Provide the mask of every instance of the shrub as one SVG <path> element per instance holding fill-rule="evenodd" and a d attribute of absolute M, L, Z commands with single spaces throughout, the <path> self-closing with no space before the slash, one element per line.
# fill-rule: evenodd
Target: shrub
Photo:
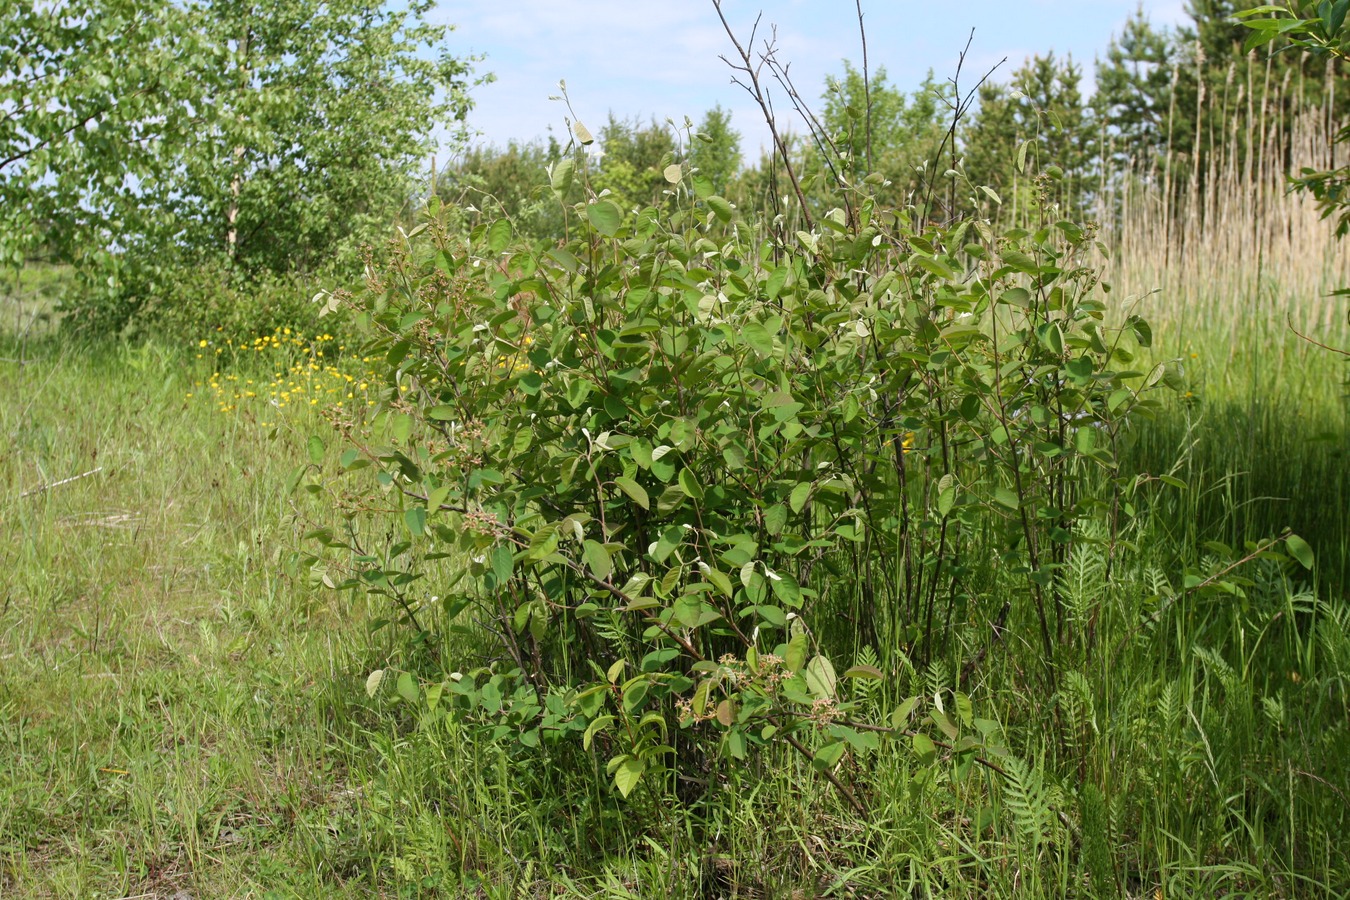
<path fill-rule="evenodd" d="M 205 335 L 241 344 L 288 327 L 306 334 L 344 332 L 347 317 L 344 313 L 320 321 L 325 305 L 314 298 L 338 277 L 331 274 L 314 276 L 257 274 L 251 277 L 219 261 L 188 262 L 175 260 L 175 264 L 146 267 L 124 265 L 107 284 L 84 285 L 63 303 L 62 327 L 82 335 L 95 337 L 152 335 L 172 343 L 194 343 Z"/>
<path fill-rule="evenodd" d="M 878 207 L 865 184 L 810 231 L 781 240 L 763 238 L 697 173 L 676 173 L 679 209 L 623 215 L 615 203 L 596 197 L 565 210 L 573 235 L 564 245 L 539 251 L 513 245 L 510 220 L 483 220 L 466 235 L 451 234 L 434 214 L 372 270 L 359 317 L 375 336 L 367 352 L 384 360 L 384 395 L 373 417 L 342 423 L 352 444 L 341 460 L 348 471 L 377 470 L 377 493 L 347 506 L 345 529 L 315 533 L 328 547 L 350 552 L 339 586 L 390 595 L 405 622 L 426 638 L 476 620 L 492 661 L 427 689 L 404 673 L 399 692 L 530 748 L 575 736 L 607 757 L 607 772 L 625 797 L 643 780 L 672 789 L 671 769 L 694 773 L 781 741 L 809 756 L 856 807 L 862 805 L 834 771 L 845 753 L 867 754 L 885 737 L 906 736 L 929 762 L 940 745 L 961 756 L 998 752 L 997 725 L 975 717 L 958 679 L 881 717 L 869 683 L 935 660 L 972 671 L 1010 626 L 1034 635 L 1048 692 L 1064 662 L 1093 654 L 1100 600 L 1067 601 L 1059 576 L 1089 521 L 1108 562 L 1123 549 L 1135 492 L 1149 479 L 1122 477 L 1116 455 L 1131 418 L 1148 410 L 1169 369 L 1134 367 L 1151 334 L 1137 317 L 1111 328 L 1090 256 L 1093 230 L 1049 216 L 1039 229 L 995 233 L 985 220 L 918 226 L 906 211 Z M 395 505 L 406 532 L 376 548 L 381 520 L 369 510 Z M 434 609 L 417 582 L 434 565 L 439 578 Z M 573 175 L 564 163 L 551 176 L 561 197 Z"/>

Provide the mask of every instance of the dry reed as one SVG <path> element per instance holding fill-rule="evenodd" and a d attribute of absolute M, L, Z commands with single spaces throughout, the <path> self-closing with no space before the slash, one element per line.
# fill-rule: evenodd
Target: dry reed
<path fill-rule="evenodd" d="M 1244 345 L 1254 332 L 1268 335 L 1270 325 L 1283 330 L 1289 320 L 1302 331 L 1343 342 L 1346 332 L 1346 301 L 1330 292 L 1350 285 L 1350 242 L 1336 240 L 1333 222 L 1322 217 L 1311 196 L 1291 190 L 1288 174 L 1309 167 L 1320 170 L 1334 167 L 1338 124 L 1333 117 L 1335 84 L 1329 73 L 1319 106 L 1304 102 L 1303 81 L 1273 83 L 1270 66 L 1258 84 L 1254 64 L 1245 83 L 1233 87 L 1233 70 L 1222 98 L 1207 98 L 1201 90 L 1196 122 L 1215 121 L 1204 106 L 1210 102 L 1228 134 L 1208 133 L 1197 127 L 1195 146 L 1208 146 L 1200 165 L 1171 147 L 1147 168 L 1135 166 L 1107 178 L 1096 210 L 1111 257 L 1105 271 L 1121 297 L 1140 297 L 1137 310 L 1151 319 L 1173 349 L 1200 330 L 1207 340 L 1224 339 L 1230 348 Z"/>

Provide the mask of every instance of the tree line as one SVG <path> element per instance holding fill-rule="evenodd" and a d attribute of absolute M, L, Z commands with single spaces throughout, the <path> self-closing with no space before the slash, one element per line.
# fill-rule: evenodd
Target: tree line
<path fill-rule="evenodd" d="M 1334 94 L 1331 63 L 1303 52 L 1258 53 L 1247 44 L 1252 32 L 1233 15 L 1257 5 L 1249 0 L 1192 0 L 1189 24 L 1175 29 L 1155 26 L 1140 7 L 1094 63 L 1095 91 L 1089 91 L 1082 62 L 1050 52 L 1027 59 L 1006 76 L 996 72 L 979 84 L 969 110 L 962 109 L 961 87 L 931 73 L 911 92 L 894 83 L 884 68 L 865 74 L 849 60 L 828 80 L 812 114 L 814 127 L 798 127 L 786 134 L 787 163 L 798 174 L 808 200 L 823 207 L 836 180 L 857 181 L 874 174 L 885 179 L 879 196 L 898 206 L 921 203 L 935 186 L 942 187 L 938 213 L 953 217 L 970 212 L 976 202 L 942 183 L 954 166 L 963 170 L 962 184 L 984 186 L 996 194 L 1010 218 L 1034 205 L 1033 192 L 1051 190 L 1068 213 L 1102 213 L 1103 190 L 1127 177 L 1180 189 L 1194 173 L 1202 181 L 1213 153 L 1252 153 L 1251 136 L 1233 128 L 1235 112 L 1256 107 L 1274 117 L 1317 107 L 1339 120 L 1350 98 Z M 544 173 L 567 153 L 590 168 L 590 189 L 604 193 L 626 210 L 661 204 L 670 186 L 661 175 L 671 163 L 687 162 L 713 182 L 716 190 L 748 213 L 771 212 L 773 191 L 783 191 L 783 155 L 763 148 L 751 158 L 725 109 L 718 106 L 683 124 L 610 115 L 591 147 L 549 139 L 469 148 L 436 181 L 440 198 L 477 209 L 490 208 L 509 214 L 523 233 L 542 238 L 560 236 L 563 223 Z M 1027 171 L 1050 173 L 1050 180 L 1027 177 Z"/>
<path fill-rule="evenodd" d="M 1256 5 L 1250 0 L 1192 0 L 1187 27 L 1160 30 L 1139 10 L 1095 63 L 1096 90 L 1089 98 L 1081 62 L 1048 51 L 982 83 L 974 93 L 932 74 L 907 91 L 880 69 L 865 74 L 848 61 L 827 83 L 808 121 L 783 136 L 782 150 L 749 156 L 726 109 L 717 107 L 681 125 L 611 115 L 591 143 L 567 137 L 475 148 L 467 139 L 472 87 L 492 78 L 446 48 L 447 28 L 429 23 L 430 0 L 391 6 L 380 0 L 290 0 L 266 4 L 197 0 L 155 5 L 142 0 L 16 0 L 0 23 L 0 264 L 13 268 L 35 260 L 72 265 L 81 287 L 66 301 L 69 322 L 97 333 L 118 333 L 139 319 L 191 314 L 188 329 L 228 316 L 251 296 L 273 304 L 263 319 L 239 324 L 247 331 L 296 314 L 295 298 L 327 279 L 331 287 L 359 269 L 362 245 L 379 242 L 426 199 L 432 129 L 449 130 L 462 153 L 435 177 L 434 193 L 458 207 L 508 213 L 522 236 L 557 239 L 565 225 L 545 172 L 568 156 L 587 173 L 571 189 L 605 194 L 624 212 L 664 203 L 672 184 L 663 176 L 675 162 L 692 165 L 716 192 L 749 213 L 779 211 L 787 192 L 786 169 L 810 206 L 826 209 L 839 184 L 878 179 L 880 201 L 952 218 L 972 210 L 969 184 L 991 191 L 1011 217 L 1032 206 L 1033 192 L 1051 190 L 1068 213 L 1090 211 L 1113 180 L 1135 176 L 1177 185 L 1215 152 L 1246 154 L 1249 137 L 1232 129 L 1234 109 L 1345 111 L 1324 60 L 1304 53 L 1249 53 L 1249 31 L 1232 14 Z"/>

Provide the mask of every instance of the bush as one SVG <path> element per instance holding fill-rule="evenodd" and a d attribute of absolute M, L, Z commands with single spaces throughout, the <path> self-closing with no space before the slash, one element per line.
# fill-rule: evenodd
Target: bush
<path fill-rule="evenodd" d="M 122 337 L 153 336 L 174 344 L 194 343 L 204 337 L 245 345 L 254 338 L 288 328 L 306 334 L 329 333 L 342 334 L 348 317 L 341 313 L 323 319 L 327 296 L 316 302 L 316 295 L 339 277 L 331 273 L 310 276 L 261 273 L 250 276 L 222 261 L 207 260 L 193 264 L 183 261 L 149 267 L 135 266 L 124 260 L 117 276 L 104 285 L 85 284 L 63 301 L 62 327 L 87 337 Z"/>
<path fill-rule="evenodd" d="M 1151 333 L 1139 318 L 1108 327 L 1088 229 L 1063 220 L 995 234 L 985 220 L 917 227 L 905 211 L 879 208 L 865 186 L 810 233 L 765 240 L 696 174 L 680 173 L 680 209 L 624 217 L 614 203 L 596 198 L 566 210 L 574 237 L 542 253 L 513 246 L 510 220 L 481 221 L 466 237 L 449 233 L 435 215 L 373 271 L 359 314 L 384 365 L 384 397 L 372 418 L 347 422 L 346 470 L 377 469 L 377 494 L 347 506 L 344 530 L 315 533 L 330 548 L 348 551 L 346 577 L 332 578 L 317 555 L 304 560 L 342 588 L 387 594 L 423 640 L 466 627 L 492 644 L 489 663 L 423 689 L 407 672 L 397 680 L 404 697 L 479 724 L 489 736 L 532 748 L 574 738 L 603 755 L 618 792 L 675 790 L 674 771 L 694 777 L 780 741 L 808 756 L 857 809 L 864 804 L 834 771 L 845 754 L 870 754 L 882 739 L 904 736 L 930 764 L 941 746 L 961 758 L 1002 753 L 998 725 L 975 716 L 962 683 L 1009 627 L 1035 637 L 1047 697 L 1063 668 L 1092 654 L 1101 620 L 1114 614 L 1095 597 L 1068 598 L 1060 576 L 1076 545 L 1091 533 L 1109 562 L 1125 549 L 1135 495 L 1149 479 L 1122 476 L 1116 454 L 1132 417 L 1149 411 L 1168 368 L 1134 369 Z M 932 663 L 963 674 L 883 712 L 872 682 Z M 406 532 L 375 549 L 382 523 L 370 510 L 394 503 Z M 417 583 L 429 570 L 444 580 L 429 601 Z M 561 197 L 572 174 L 562 167 L 552 177 Z"/>

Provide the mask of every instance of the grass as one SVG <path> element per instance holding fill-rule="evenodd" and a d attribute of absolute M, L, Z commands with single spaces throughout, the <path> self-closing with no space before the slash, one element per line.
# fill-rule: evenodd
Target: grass
<path fill-rule="evenodd" d="M 428 684 L 480 662 L 487 642 L 465 623 L 436 623 L 443 641 L 428 645 L 371 624 L 390 613 L 378 599 L 336 594 L 287 564 L 309 526 L 332 518 L 316 497 L 287 489 L 333 404 L 363 404 L 361 361 L 332 359 L 328 343 L 275 334 L 248 344 L 82 348 L 43 335 L 30 297 L 0 355 L 0 625 L 0 895 L 7 897 L 971 897 L 1344 896 L 1350 889 L 1342 838 L 1350 824 L 1350 580 L 1350 474 L 1344 363 L 1289 332 L 1288 319 L 1335 347 L 1350 339 L 1326 290 L 1350 281 L 1350 248 L 1332 243 L 1311 211 L 1267 173 L 1255 206 L 1203 210 L 1215 233 L 1194 230 L 1183 205 L 1158 218 L 1156 196 L 1125 197 L 1108 279 L 1138 306 L 1154 323 L 1158 359 L 1181 359 L 1188 384 L 1165 413 L 1134 435 L 1130 459 L 1140 470 L 1181 476 L 1187 489 L 1160 491 L 1128 537 L 1138 551 L 1110 575 L 1088 541 L 1066 572 L 1068 604 L 1104 611 L 1097 652 L 1070 654 L 1060 691 L 1045 699 L 1016 627 L 968 689 L 977 712 L 1005 735 L 1016 756 L 998 772 L 975 765 L 923 766 L 905 742 L 847 758 L 841 773 L 868 802 L 862 818 L 796 755 L 763 754 L 743 767 L 706 772 L 710 792 L 679 782 L 620 801 L 604 779 L 602 760 L 571 744 L 535 750 L 493 742 L 455 720 L 401 699 L 391 683 L 368 696 L 365 678 L 375 668 L 412 672 Z M 1244 545 L 1288 528 L 1308 539 L 1319 561 L 1313 573 L 1261 558 L 1235 568 L 1239 592 L 1178 592 L 1245 555 Z M 954 683 L 953 666 L 942 660 L 923 670 L 901 667 L 866 696 L 868 718 L 883 718 L 904 696 L 930 695 Z M 1243 230 L 1254 215 L 1284 226 Z"/>
<path fill-rule="evenodd" d="M 0 414 L 7 450 L 0 474 L 2 604 L 0 615 L 0 786 L 0 891 L 9 896 L 113 897 L 131 895 L 261 896 L 268 889 L 308 896 L 340 894 L 314 863 L 314 847 L 355 793 L 339 748 L 356 733 L 341 709 L 352 682 L 341 677 L 355 661 L 342 627 L 348 615 L 328 596 L 281 576 L 280 557 L 295 538 L 284 483 L 298 455 L 294 420 L 274 430 L 259 427 L 253 410 L 223 416 L 211 405 L 185 400 L 190 378 L 174 353 L 94 354 L 47 344 L 25 364 L 0 367 L 7 403 Z M 41 486 L 92 470 L 89 476 L 44 491 Z"/>
<path fill-rule="evenodd" d="M 1011 781 L 978 770 L 935 775 L 906 752 L 875 752 L 847 773 L 865 786 L 872 814 L 862 821 L 799 759 L 765 758 L 730 776 L 729 789 L 673 807 L 655 794 L 619 803 L 578 747 L 529 756 L 479 739 L 449 719 L 425 718 L 388 691 L 368 698 L 362 686 L 374 667 L 418 665 L 399 636 L 366 627 L 384 609 L 283 574 L 303 524 L 323 512 L 284 488 L 320 421 L 307 401 L 279 411 L 266 397 L 220 399 L 196 386 L 211 379 L 194 354 L 159 349 L 87 351 L 48 341 L 31 347 L 27 364 L 0 367 L 0 388 L 15 401 L 0 408 L 0 428 L 10 449 L 0 469 L 0 571 L 4 586 L 0 620 L 0 891 L 12 897 L 731 896 L 1037 896 L 1090 893 L 1089 846 L 1097 846 L 1123 895 L 1335 896 L 1350 883 L 1338 846 L 1347 815 L 1350 624 L 1343 601 L 1320 600 L 1272 566 L 1255 570 L 1245 603 L 1195 598 L 1084 670 L 1081 694 L 1056 700 L 1059 715 L 1075 717 L 1078 748 L 1039 744 L 1046 713 L 1018 701 L 1019 654 L 1002 655 L 972 694 L 979 714 L 998 718 L 1030 764 Z M 1091 558 L 1080 560 L 1081 589 L 1129 606 L 1151 591 L 1196 534 L 1176 523 L 1202 519 L 1194 496 L 1181 493 L 1146 526 L 1158 550 L 1107 586 Z M 949 677 L 940 669 L 909 674 L 873 699 L 880 710 L 907 691 L 931 690 Z M 446 666 L 475 652 L 471 636 L 440 649 Z M 271 358 L 232 370 L 243 378 L 276 375 Z M 1077 787 L 1088 780 L 1107 786 L 1098 809 Z M 1084 768 L 1081 783 L 1052 770 L 1071 758 Z M 1096 843 L 1083 839 L 1083 821 L 1103 830 Z M 97 468 L 93 475 L 22 495 Z M 1211 417 L 1207 400 L 1188 409 Z"/>

